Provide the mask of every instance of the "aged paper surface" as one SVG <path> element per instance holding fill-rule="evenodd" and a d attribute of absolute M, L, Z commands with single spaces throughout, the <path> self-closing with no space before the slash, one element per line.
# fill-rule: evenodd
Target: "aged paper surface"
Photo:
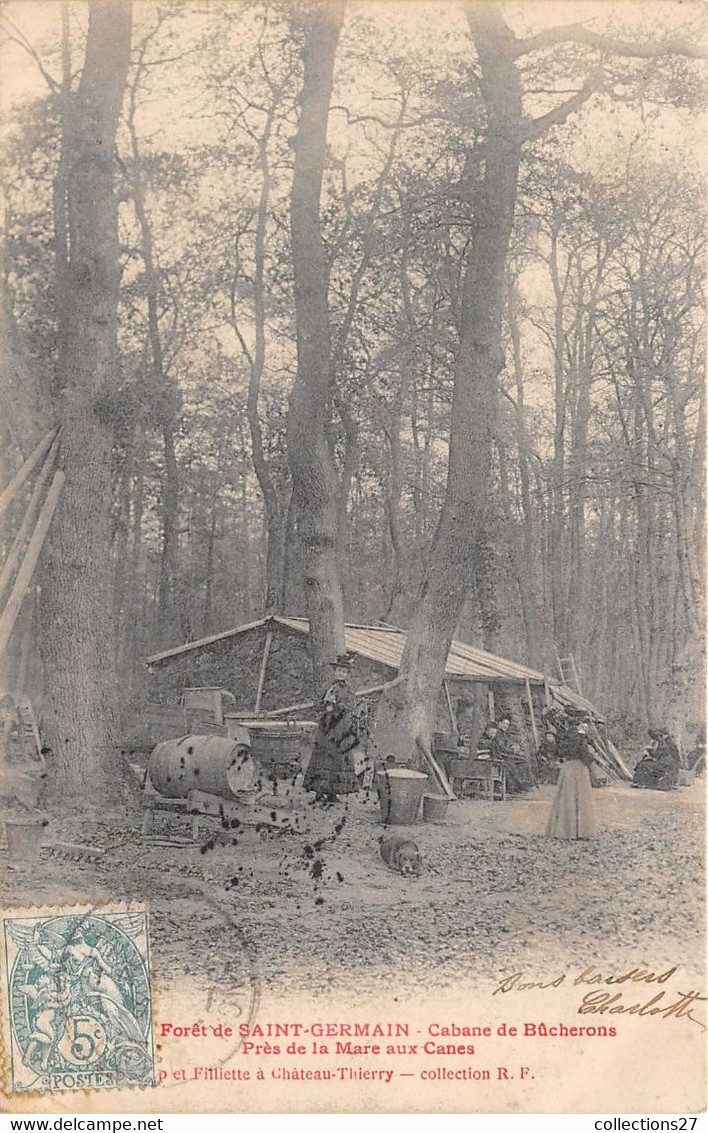
<path fill-rule="evenodd" d="M 158 620 L 163 435 L 156 418 L 144 417 L 129 452 L 144 463 L 143 547 L 136 558 L 134 497 L 113 533 L 113 583 L 123 595 L 113 649 L 126 677 L 115 752 L 123 787 L 103 805 L 77 795 L 59 808 L 47 798 L 42 848 L 8 830 L 0 881 L 3 920 L 2 1109 L 12 1112 L 696 1112 L 705 1108 L 704 770 L 700 599 L 689 617 L 691 585 L 700 591 L 702 437 L 702 237 L 690 228 L 703 175 L 702 44 L 706 42 L 702 5 L 563 0 L 501 4 L 500 10 L 517 40 L 541 40 L 518 55 L 524 121 L 538 123 L 524 144 L 515 241 L 507 261 L 524 322 L 526 398 L 548 434 L 530 465 L 553 467 L 554 412 L 574 406 L 570 463 L 583 426 L 599 447 L 585 465 L 584 484 L 607 482 L 626 452 L 599 450 L 609 432 L 607 405 L 617 398 L 626 442 L 643 475 L 628 472 L 616 499 L 635 500 L 642 547 L 633 538 L 633 503 L 608 512 L 569 500 L 567 561 L 589 554 L 570 518 L 585 508 L 595 548 L 606 538 L 628 547 L 565 602 L 581 610 L 585 649 L 607 658 L 594 663 L 594 700 L 563 657 L 559 675 L 552 648 L 529 669 L 512 663 L 486 676 L 470 653 L 449 664 L 439 734 L 463 733 L 467 710 L 479 751 L 486 725 L 508 714 L 537 749 L 587 713 L 588 742 L 602 748 L 593 767 L 592 807 L 598 831 L 587 839 L 544 834 L 558 788 L 549 768 L 513 791 L 517 751 L 507 748 L 506 799 L 490 779 L 467 777 L 440 741 L 439 753 L 457 796 L 438 820 L 395 826 L 401 844 L 381 854 L 383 801 L 369 788 L 315 805 L 304 791 L 299 762 L 308 758 L 317 712 L 306 695 L 269 693 L 268 661 L 283 656 L 303 627 L 261 622 L 260 597 L 228 614 L 232 583 L 214 566 L 214 542 L 196 525 L 199 500 L 214 492 L 210 478 L 189 481 L 181 546 L 193 578 L 202 573 L 213 617 L 188 637 Z M 301 27 L 284 34 L 287 8 L 212 1 L 135 5 L 130 83 L 117 148 L 123 305 L 118 311 L 125 370 L 146 382 L 150 318 L 145 233 L 125 204 L 138 192 L 131 140 L 142 149 L 158 259 L 164 271 L 158 306 L 167 360 L 194 421 L 246 390 L 242 357 L 258 358 L 257 312 L 231 316 L 256 286 L 250 261 L 226 282 L 216 303 L 217 253 L 193 297 L 220 230 L 236 259 L 252 255 L 264 169 L 250 164 L 244 180 L 232 182 L 228 162 L 262 140 L 265 120 L 276 138 L 265 242 L 285 261 Z M 351 3 L 346 9 L 329 115 L 327 194 L 347 201 L 328 233 L 333 260 L 349 245 L 360 254 L 369 310 L 347 365 L 366 367 L 367 334 L 383 359 L 377 410 L 343 384 L 354 414 L 375 422 L 359 451 L 358 506 L 375 496 L 372 450 L 390 441 L 388 373 L 399 373 L 381 327 L 399 316 L 386 305 L 384 281 L 402 272 L 417 304 L 416 334 L 454 300 L 460 232 L 483 213 L 485 122 L 466 6 L 446 1 Z M 8 126 L 2 413 L 8 415 L 5 485 L 55 421 L 38 393 L 26 390 L 34 356 L 52 354 L 45 284 L 36 284 L 51 248 L 52 149 L 42 150 L 42 126 L 62 100 L 62 43 L 75 89 L 86 35 L 86 4 L 9 0 L 3 9 L 3 116 Z M 50 770 L 57 739 L 43 736 L 41 575 L 36 574 L 1 672 L 12 701 L 32 703 L 41 752 L 30 752 L 30 784 Z M 264 722 L 253 706 L 276 711 L 305 702 L 290 719 L 306 724 L 291 780 L 277 775 L 249 818 L 251 754 Z M 352 688 L 374 692 L 370 764 L 378 757 L 375 696 L 394 675 L 379 614 L 351 615 Z M 287 387 L 294 371 L 294 332 L 281 293 L 292 285 L 286 267 L 272 268 L 268 371 Z M 260 497 L 253 480 L 224 479 L 232 513 L 246 518 L 225 529 L 236 558 L 262 538 Z M 195 740 L 231 740 L 243 764 L 169 752 L 146 779 L 150 748 L 188 732 Z M 647 741 L 647 724 L 663 725 L 679 740 L 682 763 L 664 779 L 651 754 L 645 784 L 632 785 Z M 450 391 L 423 452 L 410 409 L 397 440 L 417 450 L 422 468 L 446 461 Z M 237 624 L 260 637 L 229 676 L 210 669 L 214 636 Z M 367 278 L 380 218 L 415 202 L 390 262 Z M 33 814 L 24 768 L 10 757 L 10 722 L 3 741 L 7 816 Z M 459 330 L 452 315 L 429 355 L 428 385 Z M 375 578 L 394 569 L 363 541 L 348 550 Z M 207 434 L 176 431 L 187 479 Z M 504 438 L 494 472 L 522 515 L 523 427 L 519 485 L 503 471 Z M 518 410 L 513 334 L 507 327 L 504 396 Z M 220 475 L 245 437 L 225 418 L 226 443 L 211 470 Z M 636 586 L 615 635 L 608 590 Z M 667 460 L 661 505 L 643 506 L 657 460 Z M 143 472 L 116 473 L 115 514 Z M 333 270 L 340 328 L 353 284 Z M 370 170 L 397 169 L 395 187 L 378 198 Z M 39 434 L 22 441 L 23 415 L 35 396 Z M 662 520 L 677 534 L 678 558 L 662 557 Z M 460 206 L 454 240 L 445 243 L 441 210 Z M 218 92 L 230 97 L 230 151 L 222 135 Z M 419 239 L 433 252 L 402 269 L 408 243 Z M 552 493 L 537 474 L 538 514 L 552 515 Z M 231 44 L 233 74 L 208 37 L 221 27 L 222 46 Z M 540 620 L 551 567 L 529 599 Z M 153 612 L 125 598 L 137 576 Z M 583 356 L 593 379 L 582 426 Z M 554 309 L 561 385 L 554 405 Z M 259 686 L 244 708 L 238 689 L 246 678 Z M 410 539 L 406 569 L 415 580 L 417 545 Z M 502 640 L 497 651 L 521 660 L 525 653 Z M 95 679 L 75 652 L 78 682 Z M 425 195 L 449 176 L 447 199 Z M 10 557 L 22 514 L 4 536 Z M 242 194 L 244 214 L 234 218 L 229 196 Z M 639 358 L 650 375 L 643 386 L 631 367 Z M 579 236 L 572 246 L 566 228 L 577 211 Z M 117 450 L 130 447 L 114 414 Z M 212 685 L 227 688 L 228 697 L 214 708 Z M 515 520 L 501 510 L 498 526 L 509 532 Z M 626 345 L 642 327 L 642 353 Z M 553 517 L 544 536 L 553 563 Z M 272 397 L 262 416 L 285 411 Z M 638 381 L 636 398 L 625 400 L 628 381 Z"/>

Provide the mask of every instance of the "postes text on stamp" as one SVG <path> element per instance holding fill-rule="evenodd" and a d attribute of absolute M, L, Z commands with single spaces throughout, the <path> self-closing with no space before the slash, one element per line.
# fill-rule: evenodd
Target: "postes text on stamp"
<path fill-rule="evenodd" d="M 3 950 L 7 1048 L 9 1052 L 9 1086 L 13 1092 L 140 1087 L 155 1085 L 155 1077 L 147 914 L 143 909 L 103 909 L 97 910 L 23 910 L 3 915 Z"/>

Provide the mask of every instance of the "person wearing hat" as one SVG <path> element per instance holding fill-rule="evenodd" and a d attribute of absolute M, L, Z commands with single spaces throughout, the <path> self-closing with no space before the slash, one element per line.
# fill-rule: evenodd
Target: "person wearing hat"
<path fill-rule="evenodd" d="M 535 778 L 521 752 L 519 745 L 513 742 L 510 732 L 511 722 L 509 716 L 503 716 L 499 721 L 491 741 L 491 755 L 492 759 L 502 762 L 506 769 L 506 779 L 508 792 L 513 795 L 522 793 L 535 785 Z"/>
<path fill-rule="evenodd" d="M 332 663 L 334 680 L 322 697 L 319 706 L 320 717 L 313 741 L 312 753 L 303 782 L 304 791 L 314 791 L 317 802 L 336 802 L 341 794 L 356 793 L 361 789 L 365 774 L 365 728 L 357 699 L 349 687 L 349 678 L 356 654 L 347 653 L 338 656 Z"/>
<path fill-rule="evenodd" d="M 587 741 L 588 723 L 585 717 L 574 722 L 561 734 L 558 745 L 558 758 L 561 764 L 557 790 L 546 830 L 546 836 L 567 840 L 587 839 L 595 835 L 596 831 L 590 770 L 593 760 L 593 752 Z"/>
<path fill-rule="evenodd" d="M 633 786 L 662 790 L 672 790 L 678 786 L 680 763 L 680 755 L 676 744 L 666 729 L 652 727 L 648 729 L 650 739 L 645 755 L 635 768 L 633 778 Z"/>

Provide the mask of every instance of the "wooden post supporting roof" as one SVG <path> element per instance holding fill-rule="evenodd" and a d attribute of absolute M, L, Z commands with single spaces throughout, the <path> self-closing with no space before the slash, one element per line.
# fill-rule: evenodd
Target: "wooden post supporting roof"
<path fill-rule="evenodd" d="M 59 500 L 65 477 L 63 471 L 57 471 L 54 477 L 31 538 L 23 561 L 7 603 L 0 616 L 0 656 L 4 653 L 10 638 L 15 622 L 35 569 L 55 510 Z"/>
<path fill-rule="evenodd" d="M 0 516 L 2 516 L 12 502 L 15 496 L 35 467 L 46 455 L 58 433 L 58 429 L 53 429 L 43 438 L 0 494 Z"/>
<path fill-rule="evenodd" d="M 531 688 L 529 679 L 526 678 L 525 683 L 530 715 L 530 719 L 535 747 L 538 751 L 539 745 L 539 740 L 532 698 Z"/>
<path fill-rule="evenodd" d="M 447 680 L 443 680 L 443 685 L 448 709 L 453 732 L 457 734 L 458 732 L 458 727 L 456 717 L 453 710 L 449 688 Z"/>
<path fill-rule="evenodd" d="M 267 670 L 267 665 L 273 637 L 273 630 L 268 630 L 265 641 L 258 681 L 254 712 L 258 713 L 260 710 L 265 681 Z"/>

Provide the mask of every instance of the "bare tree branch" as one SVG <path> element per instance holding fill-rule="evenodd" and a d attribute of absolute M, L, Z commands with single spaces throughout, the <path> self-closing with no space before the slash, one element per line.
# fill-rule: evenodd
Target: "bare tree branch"
<path fill-rule="evenodd" d="M 515 57 L 550 47 L 560 43 L 574 43 L 583 45 L 612 54 L 635 58 L 649 59 L 673 55 L 696 59 L 706 58 L 706 47 L 700 43 L 684 39 L 668 40 L 662 43 L 638 42 L 627 41 L 610 35 L 603 35 L 595 32 L 580 24 L 571 24 L 547 29 L 532 36 L 517 40 L 513 48 Z"/>
<path fill-rule="evenodd" d="M 571 114 L 575 112 L 595 93 L 603 89 L 603 79 L 601 74 L 595 72 L 575 94 L 548 112 L 534 119 L 527 120 L 522 127 L 523 137 L 525 141 L 537 139 L 554 126 L 563 124 Z"/>
<path fill-rule="evenodd" d="M 49 88 L 56 93 L 60 88 L 60 83 L 56 81 L 45 67 L 38 53 L 30 41 L 11 19 L 4 12 L 0 12 L 0 24 L 4 24 L 11 32 L 7 36 L 8 40 L 14 43 L 25 51 L 35 63 L 39 71 Z"/>

